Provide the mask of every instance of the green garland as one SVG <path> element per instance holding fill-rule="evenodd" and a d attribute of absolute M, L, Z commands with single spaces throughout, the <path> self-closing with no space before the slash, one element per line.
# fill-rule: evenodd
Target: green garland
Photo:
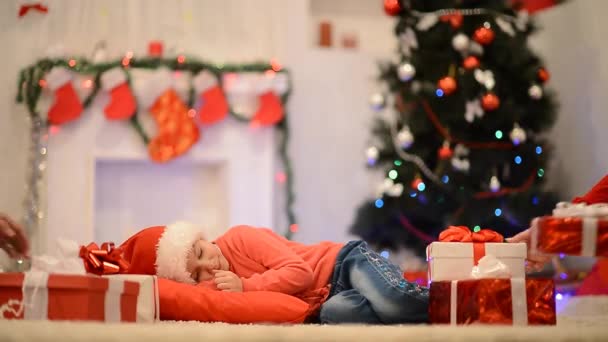
<path fill-rule="evenodd" d="M 214 74 L 221 85 L 223 73 L 242 72 L 264 72 L 272 69 L 272 65 L 265 63 L 237 64 L 212 64 L 188 57 L 181 61 L 176 58 L 128 58 L 127 66 L 123 66 L 124 59 L 101 63 L 94 63 L 84 58 L 62 59 L 43 59 L 21 70 L 19 74 L 16 102 L 25 104 L 32 119 L 41 117 L 36 108 L 43 89 L 41 82 L 49 71 L 54 67 L 64 67 L 76 72 L 83 74 L 93 75 L 93 82 L 92 91 L 83 101 L 83 107 L 88 107 L 96 96 L 101 86 L 101 75 L 112 68 L 121 67 L 126 71 L 127 83 L 131 85 L 131 74 L 127 71 L 131 68 L 150 69 L 156 69 L 160 67 L 165 67 L 175 71 L 186 71 L 195 74 L 203 70 L 207 70 Z M 291 239 L 293 232 L 291 228 L 296 222 L 293 206 L 295 198 L 293 190 L 293 172 L 288 152 L 289 132 L 288 117 L 286 114 L 282 121 L 275 126 L 281 135 L 278 147 L 279 156 L 285 169 L 286 178 L 286 214 L 289 225 L 284 234 L 286 238 Z M 129 121 L 143 141 L 147 145 L 150 140 L 135 114 Z M 230 115 L 241 122 L 249 122 L 249 119 L 230 109 Z M 196 95 L 191 87 L 188 97 L 188 106 L 192 107 Z M 291 84 L 289 84 L 288 91 L 281 96 L 282 103 L 286 104 L 291 91 Z M 276 72 L 290 74 L 285 70 L 280 70 Z"/>

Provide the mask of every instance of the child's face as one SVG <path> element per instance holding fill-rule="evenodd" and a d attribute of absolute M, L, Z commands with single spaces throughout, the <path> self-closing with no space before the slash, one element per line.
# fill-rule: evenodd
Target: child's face
<path fill-rule="evenodd" d="M 190 272 L 191 276 L 197 283 L 213 279 L 213 270 L 222 270 L 229 271 L 229 264 L 226 258 L 222 254 L 218 246 L 202 239 L 195 242 L 193 245 L 192 251 L 188 254 L 187 261 L 187 271 Z"/>

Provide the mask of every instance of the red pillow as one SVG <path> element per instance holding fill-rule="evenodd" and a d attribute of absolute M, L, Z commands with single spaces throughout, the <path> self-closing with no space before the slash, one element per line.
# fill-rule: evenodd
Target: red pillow
<path fill-rule="evenodd" d="M 260 291 L 250 292 L 223 292 L 200 286 L 181 283 L 166 279 L 158 278 L 160 320 L 194 320 L 204 322 L 251 323 L 269 322 L 274 323 L 302 323 L 313 310 L 309 304 L 295 297 L 281 293 Z"/>

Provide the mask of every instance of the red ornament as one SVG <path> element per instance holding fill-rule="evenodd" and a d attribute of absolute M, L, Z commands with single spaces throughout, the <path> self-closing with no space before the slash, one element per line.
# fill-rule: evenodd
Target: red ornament
<path fill-rule="evenodd" d="M 473 39 L 480 44 L 484 45 L 488 45 L 489 44 L 494 40 L 495 36 L 494 30 L 484 27 L 483 27 L 476 29 L 473 35 Z"/>
<path fill-rule="evenodd" d="M 423 180 L 418 176 L 412 181 L 411 186 L 414 190 L 419 190 L 419 188 L 418 188 L 421 183 L 423 183 Z"/>
<path fill-rule="evenodd" d="M 439 158 L 443 160 L 451 158 L 453 155 L 453 151 L 450 147 L 450 146 L 449 142 L 445 141 L 443 145 L 438 151 L 438 154 Z"/>
<path fill-rule="evenodd" d="M 461 27 L 463 22 L 463 16 L 458 10 L 456 13 L 452 14 L 444 15 L 440 17 L 440 20 L 444 22 L 449 22 L 453 29 L 457 29 Z"/>
<path fill-rule="evenodd" d="M 384 9 L 386 14 L 390 16 L 395 16 L 399 14 L 402 9 L 401 5 L 399 1 L 400 0 L 384 0 Z"/>
<path fill-rule="evenodd" d="M 484 110 L 488 111 L 492 111 L 496 109 L 500 106 L 500 100 L 497 95 L 496 95 L 492 93 L 488 93 L 483 96 L 482 95 L 481 104 Z"/>
<path fill-rule="evenodd" d="M 480 62 L 478 58 L 474 56 L 469 56 L 463 60 L 463 67 L 468 70 L 472 70 L 477 68 L 480 66 Z"/>
<path fill-rule="evenodd" d="M 455 92 L 457 88 L 457 84 L 455 79 L 454 78 L 450 76 L 446 76 L 438 81 L 438 88 L 442 90 L 443 91 L 445 95 L 449 95 Z"/>
<path fill-rule="evenodd" d="M 537 75 L 538 79 L 542 82 L 544 83 L 548 81 L 550 79 L 550 75 L 548 71 L 544 68 L 540 67 L 537 73 Z"/>

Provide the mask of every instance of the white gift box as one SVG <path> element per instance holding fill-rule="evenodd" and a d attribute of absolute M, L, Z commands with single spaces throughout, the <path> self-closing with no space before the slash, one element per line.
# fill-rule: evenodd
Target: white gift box
<path fill-rule="evenodd" d="M 139 283 L 140 284 L 139 295 L 137 301 L 136 322 L 141 323 L 154 322 L 159 320 L 159 300 L 157 278 L 156 276 L 146 275 L 124 274 L 119 274 L 117 275 L 111 275 L 103 276 L 112 279 L 117 279 L 126 280 Z"/>
<path fill-rule="evenodd" d="M 525 277 L 525 261 L 527 254 L 527 248 L 525 243 L 475 243 L 447 242 L 433 242 L 427 248 L 427 255 L 429 278 L 429 282 L 435 281 L 462 280 L 471 279 L 471 270 L 476 264 L 475 260 L 487 255 L 491 255 L 507 266 L 511 273 L 511 277 Z"/>

